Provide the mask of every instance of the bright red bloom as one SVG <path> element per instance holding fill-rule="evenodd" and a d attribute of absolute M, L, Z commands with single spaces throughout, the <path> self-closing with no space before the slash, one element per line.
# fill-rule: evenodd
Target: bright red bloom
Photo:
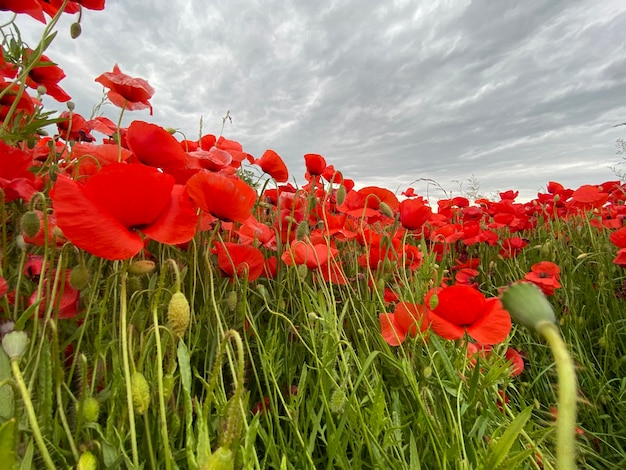
<path fill-rule="evenodd" d="M 306 154 L 304 155 L 306 170 L 309 174 L 314 176 L 321 175 L 324 171 L 327 165 L 325 158 L 318 154 Z"/>
<path fill-rule="evenodd" d="M 610 242 L 619 248 L 626 248 L 626 226 L 612 232 L 609 238 Z"/>
<path fill-rule="evenodd" d="M 541 261 L 543 262 L 536 263 L 531 267 L 531 271 L 525 275 L 525 279 L 537 285 L 545 295 L 553 295 L 555 290 L 556 289 L 562 287 L 559 282 L 560 270 L 559 266 L 549 261 Z"/>
<path fill-rule="evenodd" d="M 5 278 L 1 276 L 0 277 L 0 298 L 2 298 L 8 291 L 8 284 Z"/>
<path fill-rule="evenodd" d="M 400 221 L 402 226 L 410 230 L 419 230 L 426 223 L 432 214 L 432 209 L 426 204 L 422 197 L 418 197 L 416 198 L 403 200 L 399 204 Z"/>
<path fill-rule="evenodd" d="M 284 252 L 281 257 L 284 263 L 289 266 L 296 265 L 305 265 L 310 269 L 319 268 L 327 264 L 338 252 L 338 250 L 330 247 L 326 244 L 321 243 L 315 244 L 308 240 L 294 240 L 291 244 L 289 249 Z"/>
<path fill-rule="evenodd" d="M 251 214 L 251 210 L 257 199 L 257 193 L 243 181 L 218 174 L 205 171 L 201 171 L 192 176 L 187 182 L 187 188 L 192 199 L 204 211 L 223 221 L 233 221 L 244 222 Z"/>
<path fill-rule="evenodd" d="M 383 313 L 379 314 L 379 319 L 381 326 L 381 332 L 384 340 L 391 346 L 397 346 L 404 342 L 407 335 L 416 336 L 418 330 L 423 333 L 428 327 L 428 316 L 426 306 L 401 302 L 396 307 L 394 313 Z"/>
<path fill-rule="evenodd" d="M 228 277 L 232 278 L 236 276 L 241 277 L 245 277 L 249 281 L 254 281 L 262 274 L 265 268 L 265 260 L 261 251 L 257 248 L 253 246 L 227 242 L 220 242 L 215 244 L 218 264 L 220 268 Z"/>
<path fill-rule="evenodd" d="M 59 118 L 64 119 L 64 120 L 57 123 L 57 127 L 59 132 L 60 137 L 67 141 L 88 142 L 94 142 L 95 138 L 90 133 L 91 128 L 88 122 L 84 117 L 77 113 L 66 111 L 60 114 Z"/>
<path fill-rule="evenodd" d="M 33 114 L 36 104 L 36 100 L 26 93 L 24 92 L 20 94 L 20 86 L 14 83 L 3 81 L 0 84 L 0 93 L 2 96 L 0 99 L 0 120 L 4 121 L 6 118 L 10 109 L 15 101 L 18 100 L 15 111 L 16 114 L 22 113 L 28 115 Z"/>
<path fill-rule="evenodd" d="M 26 81 L 27 85 L 35 90 L 41 85 L 46 88 L 46 93 L 59 102 L 66 102 L 72 98 L 57 84 L 66 76 L 61 68 L 54 63 L 45 55 L 42 54 L 36 65 L 29 71 Z M 34 51 L 31 49 L 24 50 L 24 59 L 29 60 Z"/>
<path fill-rule="evenodd" d="M 174 184 L 173 177 L 154 168 L 138 164 L 113 163 L 106 166 L 99 172 L 81 184 L 64 175 L 60 175 L 51 193 L 54 211 L 58 224 L 66 238 L 78 247 L 94 255 L 111 260 L 131 258 L 144 248 L 144 242 L 139 232 L 154 240 L 167 244 L 178 244 L 188 242 L 195 233 L 197 221 L 196 210 L 189 198 L 184 186 Z"/>
<path fill-rule="evenodd" d="M 495 297 L 486 299 L 482 293 L 468 286 L 454 285 L 442 289 L 437 295 L 437 306 L 428 312 L 432 330 L 444 339 L 454 340 L 462 338 L 465 333 L 483 345 L 490 345 L 504 341 L 509 333 L 512 325 L 509 313 L 504 309 L 499 299 Z"/>
<path fill-rule="evenodd" d="M 9 202 L 19 198 L 29 201 L 32 196 L 37 190 L 35 187 L 35 175 L 28 170 L 32 164 L 32 156 L 28 153 L 20 149 L 10 146 L 0 139 L 0 188 L 4 193 L 4 201 Z"/>
<path fill-rule="evenodd" d="M 0 0 L 0 10 L 7 10 L 16 13 L 25 13 L 37 20 L 46 23 L 44 12 L 53 17 L 59 10 L 63 4 L 63 0 Z M 80 6 L 87 9 L 96 10 L 104 10 L 105 0 L 74 0 L 67 3 L 64 12 L 69 14 L 78 13 Z"/>
<path fill-rule="evenodd" d="M 251 163 L 258 165 L 262 170 L 279 183 L 286 182 L 289 177 L 288 170 L 283 160 L 275 151 L 268 149 L 264 153 L 260 159 L 254 159 Z"/>
<path fill-rule="evenodd" d="M 105 72 L 94 80 L 110 90 L 107 94 L 110 101 L 117 106 L 123 108 L 130 110 L 134 110 L 149 109 L 152 116 L 152 107 L 148 100 L 153 96 L 154 90 L 145 79 L 138 78 L 134 78 L 122 73 L 116 63 L 112 72 Z"/>
<path fill-rule="evenodd" d="M 184 168 L 187 157 L 186 152 L 181 148 L 180 144 L 173 135 L 160 126 L 142 121 L 133 121 L 127 129 L 126 140 L 129 148 L 141 163 L 151 166 L 163 169 L 167 172 L 173 169 Z"/>
<path fill-rule="evenodd" d="M 58 284 L 55 298 L 51 301 L 55 304 L 53 312 L 57 314 L 59 319 L 69 319 L 74 317 L 79 314 L 80 291 L 76 290 L 71 286 L 69 281 L 71 270 L 66 269 L 63 277 Z M 54 283 L 55 277 L 55 272 L 51 279 L 47 277 L 44 281 L 44 295 L 41 303 L 39 306 L 39 315 L 42 316 L 49 307 L 50 301 L 46 298 L 45 293 L 52 291 L 52 285 L 48 283 Z M 28 300 L 28 306 L 33 305 L 37 300 L 38 291 L 35 291 Z"/>

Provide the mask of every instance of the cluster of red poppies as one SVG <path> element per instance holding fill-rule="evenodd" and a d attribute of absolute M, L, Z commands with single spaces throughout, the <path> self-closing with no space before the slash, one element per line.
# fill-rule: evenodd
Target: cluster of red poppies
<path fill-rule="evenodd" d="M 373 271 L 384 278 L 401 269 L 411 274 L 420 268 L 426 254 L 434 253 L 438 261 L 453 248 L 460 254 L 467 247 L 480 244 L 496 247 L 502 257 L 514 257 L 526 247 L 524 233 L 557 218 L 569 219 L 583 215 L 598 230 L 615 230 L 609 239 L 619 248 L 615 263 L 626 267 L 625 187 L 617 180 L 570 190 L 557 183 L 549 183 L 546 193 L 527 203 L 516 203 L 517 192 L 502 192 L 499 200 L 477 199 L 473 205 L 464 197 L 439 200 L 436 211 L 410 187 L 404 192 L 402 201 L 388 189 L 372 186 L 358 189 L 319 154 L 304 154 L 307 183 L 300 188 L 285 183 L 259 193 L 237 175 L 244 161 L 256 166 L 277 183 L 287 182 L 289 175 L 285 162 L 274 150 L 267 150 L 259 159 L 245 152 L 238 142 L 207 134 L 196 141 L 176 139 L 168 129 L 137 120 L 122 130 L 105 117 L 88 120 L 70 110 L 62 114 L 57 137 L 40 138 L 32 148 L 20 141 L 11 145 L 0 141 L 0 185 L 6 203 L 19 198 L 28 202 L 36 191 L 49 191 L 53 212 L 44 218 L 48 234 L 58 241 L 65 239 L 92 255 L 110 260 L 121 260 L 137 256 L 150 257 L 150 240 L 169 245 L 184 245 L 201 231 L 220 231 L 211 249 L 224 276 L 252 281 L 262 277 L 271 278 L 288 266 L 305 266 L 317 280 L 344 285 Z M 396 310 L 379 315 L 383 337 L 391 345 L 400 345 L 406 337 L 428 328 L 445 339 L 458 339 L 467 334 L 482 346 L 502 342 L 510 332 L 511 320 L 497 298 L 487 298 L 474 284 L 480 261 L 471 258 L 453 268 L 454 278 L 432 288 L 421 304 L 406 303 L 388 284 L 384 286 L 384 298 Z M 95 80 L 107 88 L 109 101 L 126 110 L 152 109 L 150 101 L 154 91 L 147 81 L 123 74 L 117 65 Z M 67 97 L 57 83 L 65 74 L 42 55 L 43 65 L 31 68 L 26 82 L 30 87 L 40 85 L 61 102 Z M 10 119 L 18 109 L 27 116 L 37 104 L 14 82 L 6 82 L 1 92 L 0 119 Z M 560 287 L 558 266 L 546 260 L 533 266 L 525 278 L 550 295 Z M 0 2 L 0 8 L 25 12 L 38 18 L 39 6 L 49 14 L 54 2 L 32 1 L 29 8 L 16 6 L 18 2 Z M 17 70 L 4 63 L 4 78 L 16 77 Z M 39 171 L 53 156 L 55 173 Z M 104 2 L 73 2 L 88 8 L 103 6 Z M 29 243 L 44 243 L 43 236 L 24 236 Z M 104 133 L 103 143 L 95 143 L 93 132 Z"/>

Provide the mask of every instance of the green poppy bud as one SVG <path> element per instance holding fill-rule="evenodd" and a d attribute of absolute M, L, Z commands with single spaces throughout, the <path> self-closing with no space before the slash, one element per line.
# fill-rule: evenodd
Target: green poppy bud
<path fill-rule="evenodd" d="M 86 265 L 80 264 L 71 269 L 69 280 L 70 286 L 76 290 L 81 290 L 85 289 L 88 285 L 90 280 L 90 272 Z"/>
<path fill-rule="evenodd" d="M 31 238 L 36 236 L 39 232 L 41 228 L 41 222 L 39 217 L 36 212 L 32 211 L 27 211 L 22 215 L 20 223 L 21 225 L 22 231 L 26 236 Z"/>
<path fill-rule="evenodd" d="M 179 291 L 174 293 L 169 303 L 167 314 L 168 321 L 171 329 L 177 337 L 182 338 L 184 335 L 190 323 L 190 306 L 188 301 L 182 292 Z"/>
<path fill-rule="evenodd" d="M 19 359 L 22 355 L 28 343 L 28 336 L 26 332 L 22 331 L 12 331 L 4 336 L 2 340 L 2 346 L 4 350 L 8 357 L 12 360 Z"/>
<path fill-rule="evenodd" d="M 144 375 L 139 372 L 135 372 L 131 378 L 131 396 L 135 412 L 142 416 L 148 409 L 151 401 L 150 391 L 150 387 Z"/>
<path fill-rule="evenodd" d="M 299 224 L 298 225 L 296 231 L 296 239 L 300 241 L 309 235 L 308 224 L 305 220 Z"/>
<path fill-rule="evenodd" d="M 379 205 L 379 207 L 380 211 L 386 216 L 391 218 L 395 217 L 394 213 L 390 206 L 386 203 L 382 201 Z"/>
<path fill-rule="evenodd" d="M 234 312 L 237 306 L 237 304 L 238 296 L 236 291 L 229 291 L 226 297 L 226 304 L 230 312 Z"/>
<path fill-rule="evenodd" d="M 528 282 L 518 282 L 508 287 L 501 295 L 501 300 L 504 307 L 515 321 L 531 329 L 536 329 L 538 324 L 543 322 L 556 323 L 556 320 L 553 308 L 545 296 L 536 285 Z"/>
<path fill-rule="evenodd" d="M 80 457 L 77 465 L 76 470 L 97 470 L 98 464 L 96 457 L 91 452 L 87 450 L 87 451 L 83 452 Z"/>
<path fill-rule="evenodd" d="M 82 28 L 80 24 L 76 22 L 77 23 L 73 23 L 70 27 L 70 35 L 72 39 L 75 39 L 79 37 L 82 32 Z"/>
<path fill-rule="evenodd" d="M 341 205 L 345 201 L 346 195 L 346 189 L 344 185 L 342 183 L 337 190 L 336 197 L 336 201 L 337 205 Z"/>
<path fill-rule="evenodd" d="M 87 397 L 82 403 L 80 409 L 81 415 L 83 420 L 88 423 L 94 423 L 98 421 L 100 409 L 100 403 L 96 398 L 92 397 Z"/>
<path fill-rule="evenodd" d="M 156 264 L 154 261 L 148 260 L 137 260 L 130 264 L 128 268 L 128 273 L 134 275 L 139 275 L 152 273 L 155 270 Z"/>

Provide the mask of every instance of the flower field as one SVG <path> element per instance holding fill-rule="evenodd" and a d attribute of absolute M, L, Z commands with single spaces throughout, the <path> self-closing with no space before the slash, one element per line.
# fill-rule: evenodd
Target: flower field
<path fill-rule="evenodd" d="M 60 15 L 104 8 L 104 0 L 52 1 L 0 1 L 0 9 L 17 13 L 12 22 L 4 25 L 0 93 L 0 333 L 0 460 L 4 468 L 167 468 L 213 469 L 256 468 L 486 469 L 624 468 L 626 456 L 626 185 L 616 180 L 569 189 L 553 181 L 531 201 L 520 203 L 513 188 L 492 199 L 447 198 L 432 204 L 408 187 L 400 195 L 380 187 L 360 187 L 320 154 L 305 154 L 306 184 L 296 188 L 281 156 L 272 148 L 254 157 L 237 141 L 209 133 L 190 141 L 173 131 L 138 119 L 122 129 L 121 115 L 131 111 L 150 112 L 154 90 L 146 80 L 127 75 L 117 66 L 95 78 L 120 114 L 111 117 L 78 115 L 60 84 L 65 72 L 44 53 Z M 46 29 L 34 50 L 21 43 L 16 23 L 24 13 L 40 20 Z M 46 111 L 39 100 L 44 93 L 68 107 L 61 113 Z M 71 35 L 81 34 L 78 22 Z"/>

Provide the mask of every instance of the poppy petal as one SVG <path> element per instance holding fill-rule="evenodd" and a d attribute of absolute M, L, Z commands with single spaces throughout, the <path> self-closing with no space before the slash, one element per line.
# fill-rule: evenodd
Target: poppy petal
<path fill-rule="evenodd" d="M 51 193 L 54 211 L 57 218 L 57 224 L 62 230 L 65 237 L 78 247 L 96 256 L 111 260 L 127 259 L 140 252 L 144 246 L 141 236 L 137 233 L 129 230 L 108 213 L 104 212 L 86 197 L 80 185 L 70 178 L 64 175 L 59 175 L 56 183 Z"/>
<path fill-rule="evenodd" d="M 489 311 L 479 320 L 467 328 L 468 334 L 478 342 L 485 345 L 490 345 L 499 343 L 505 340 L 511 330 L 512 324 L 509 313 L 503 308 L 499 298 L 491 298 L 486 300 L 489 305 Z"/>
<path fill-rule="evenodd" d="M 195 235 L 198 219 L 195 206 L 190 199 L 185 186 L 179 185 L 175 185 L 171 193 L 171 201 L 156 221 L 140 230 L 148 237 L 164 244 L 178 244 L 187 242 Z"/>
<path fill-rule="evenodd" d="M 384 340 L 391 346 L 398 346 L 405 340 L 406 336 L 405 332 L 398 326 L 395 320 L 395 315 L 392 313 L 382 313 L 378 315 L 381 327 L 381 333 Z"/>

